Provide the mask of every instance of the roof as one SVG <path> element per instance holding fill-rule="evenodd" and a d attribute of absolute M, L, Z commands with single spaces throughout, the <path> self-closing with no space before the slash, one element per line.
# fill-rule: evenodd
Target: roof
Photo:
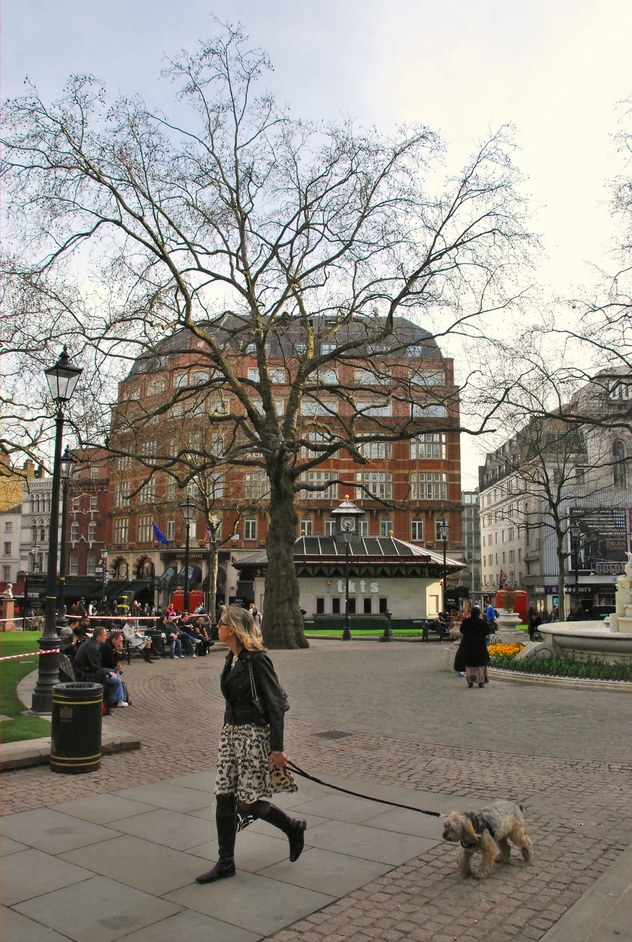
<path fill-rule="evenodd" d="M 366 358 L 368 353 L 408 355 L 417 359 L 442 359 L 442 353 L 434 337 L 430 332 L 404 317 L 393 317 L 393 327 L 387 338 L 380 343 L 380 350 L 375 349 L 374 339 L 384 330 L 386 318 L 373 315 L 355 319 L 347 324 L 340 324 L 335 334 L 336 345 L 357 340 L 357 347 L 344 354 L 341 358 Z M 164 357 L 203 348 L 204 344 L 188 328 L 182 328 L 156 344 L 155 348 L 139 357 L 130 371 L 130 376 L 153 372 L 165 367 Z M 211 331 L 223 346 L 233 346 L 237 352 L 243 352 L 253 339 L 249 319 L 227 313 L 213 321 L 200 323 L 200 328 Z M 268 336 L 269 353 L 273 356 L 297 355 L 297 345 L 305 338 L 305 326 L 302 318 L 281 316 L 277 321 Z M 331 320 L 322 315 L 316 315 L 310 318 L 310 329 L 326 343 L 331 329 Z"/>
<path fill-rule="evenodd" d="M 349 555 L 357 562 L 374 562 L 382 564 L 390 563 L 399 565 L 403 562 L 427 564 L 431 566 L 443 566 L 443 554 L 430 549 L 390 537 L 352 537 L 349 543 Z M 346 560 L 346 545 L 343 539 L 332 536 L 318 537 L 303 536 L 294 542 L 293 552 L 295 563 L 340 563 Z M 233 567 L 239 570 L 252 568 L 263 569 L 267 567 L 268 561 L 267 550 L 262 550 L 250 556 L 233 562 Z M 446 569 L 451 572 L 464 568 L 466 563 L 446 557 Z"/>

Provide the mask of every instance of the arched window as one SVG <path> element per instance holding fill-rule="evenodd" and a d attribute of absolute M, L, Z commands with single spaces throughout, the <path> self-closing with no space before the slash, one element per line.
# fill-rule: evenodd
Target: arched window
<path fill-rule="evenodd" d="M 388 515 L 380 519 L 380 537 L 388 537 L 391 533 L 393 529 L 393 521 Z"/>
<path fill-rule="evenodd" d="M 423 520 L 419 518 L 412 519 L 411 528 L 411 539 L 414 541 L 423 541 L 424 538 L 423 533 Z"/>
<path fill-rule="evenodd" d="M 613 471 L 614 485 L 622 488 L 626 488 L 626 458 L 624 446 L 622 441 L 618 440 L 614 442 L 612 450 L 613 460 Z"/>
<path fill-rule="evenodd" d="M 306 517 L 301 519 L 300 524 L 300 535 L 303 536 L 309 537 L 313 535 L 313 521 L 311 517 Z"/>
<path fill-rule="evenodd" d="M 88 541 L 91 543 L 95 542 L 97 537 L 97 525 L 96 521 L 91 521 L 88 526 Z"/>

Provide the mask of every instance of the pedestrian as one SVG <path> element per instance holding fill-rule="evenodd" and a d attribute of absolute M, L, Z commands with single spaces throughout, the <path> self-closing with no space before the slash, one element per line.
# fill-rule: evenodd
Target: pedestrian
<path fill-rule="evenodd" d="M 535 634 L 542 623 L 542 618 L 539 612 L 532 606 L 529 610 L 528 621 L 528 626 L 529 640 L 534 641 Z"/>
<path fill-rule="evenodd" d="M 497 613 L 490 600 L 489 606 L 488 604 L 486 611 L 487 633 L 491 635 L 495 633 L 497 626 Z M 480 607 L 479 609 L 479 615 L 480 613 Z"/>
<path fill-rule="evenodd" d="M 262 626 L 262 619 L 260 614 L 257 608 L 254 603 L 250 603 L 249 609 L 252 616 L 254 620 L 256 627 L 260 630 Z"/>
<path fill-rule="evenodd" d="M 221 690 L 226 702 L 224 724 L 220 738 L 215 789 L 219 860 L 213 868 L 197 878 L 197 883 L 208 883 L 235 875 L 234 851 L 237 828 L 237 815 L 266 821 L 286 834 L 289 841 L 289 860 L 294 863 L 300 857 L 304 844 L 305 820 L 291 818 L 264 797 L 281 792 L 296 792 L 297 786 L 287 766 L 289 760 L 283 748 L 284 714 L 287 702 L 271 661 L 264 648 L 261 635 L 250 613 L 238 605 L 231 605 L 223 612 L 218 625 L 219 638 L 229 649 L 221 677 Z"/>
<path fill-rule="evenodd" d="M 487 673 L 487 665 L 489 661 L 489 654 L 487 648 L 487 623 L 481 616 L 481 610 L 479 606 L 473 606 L 470 616 L 462 621 L 460 628 L 463 641 L 460 646 L 464 662 L 467 682 L 470 689 L 476 682 L 481 689 L 488 680 Z"/>

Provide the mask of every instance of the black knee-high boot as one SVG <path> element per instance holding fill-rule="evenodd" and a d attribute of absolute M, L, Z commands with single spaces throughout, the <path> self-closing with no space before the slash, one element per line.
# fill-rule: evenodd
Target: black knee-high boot
<path fill-rule="evenodd" d="M 305 819 L 292 819 L 280 809 L 269 802 L 264 800 L 257 800 L 256 802 L 243 806 L 243 810 L 254 817 L 266 821 L 286 834 L 288 838 L 290 851 L 289 858 L 292 863 L 299 859 L 304 847 L 304 834 L 307 824 Z"/>
<path fill-rule="evenodd" d="M 235 795 L 218 795 L 216 802 L 216 822 L 218 838 L 218 863 L 209 871 L 196 878 L 196 882 L 201 884 L 213 882 L 219 879 L 235 876 L 234 852 L 236 832 L 236 815 L 237 801 Z"/>

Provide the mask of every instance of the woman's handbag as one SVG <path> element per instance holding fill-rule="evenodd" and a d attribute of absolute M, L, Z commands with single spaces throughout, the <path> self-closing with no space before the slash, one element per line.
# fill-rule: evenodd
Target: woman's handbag
<path fill-rule="evenodd" d="M 251 700 L 253 705 L 263 719 L 267 722 L 269 722 L 268 712 L 264 701 L 258 697 L 251 660 L 249 657 L 247 663 L 249 674 L 251 690 Z M 280 699 L 283 711 L 287 712 L 290 708 L 287 694 L 279 684 Z"/>

